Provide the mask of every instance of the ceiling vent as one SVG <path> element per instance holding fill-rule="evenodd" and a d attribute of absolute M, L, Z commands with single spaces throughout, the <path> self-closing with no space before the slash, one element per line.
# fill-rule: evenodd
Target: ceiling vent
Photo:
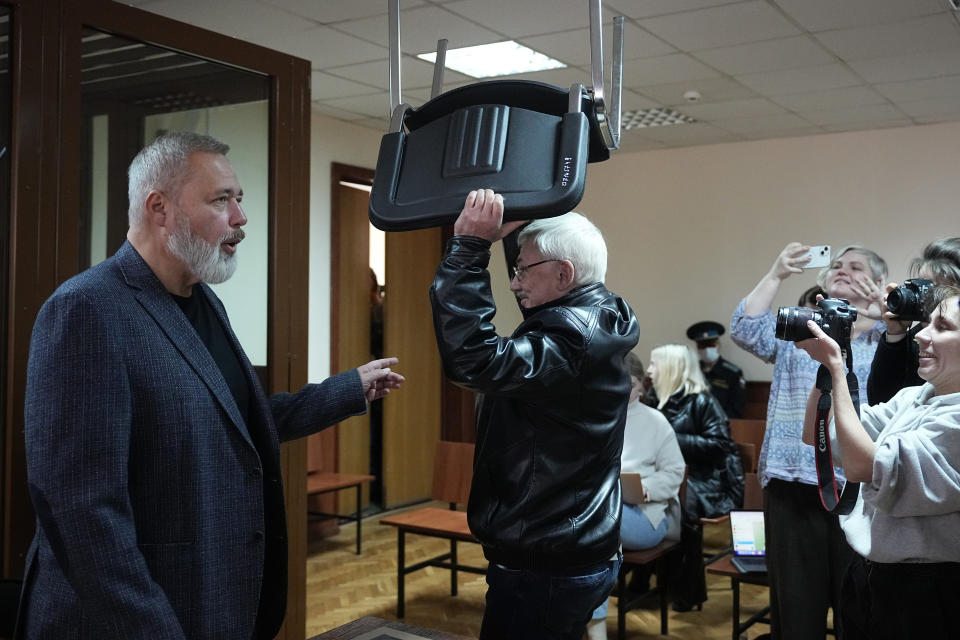
<path fill-rule="evenodd" d="M 668 108 L 654 108 L 642 110 L 626 111 L 621 114 L 621 126 L 625 129 L 645 128 L 650 127 L 684 124 L 696 122 L 694 118 L 672 109 Z"/>

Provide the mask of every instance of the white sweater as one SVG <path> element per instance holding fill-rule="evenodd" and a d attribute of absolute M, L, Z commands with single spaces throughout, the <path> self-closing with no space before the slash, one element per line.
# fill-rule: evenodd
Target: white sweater
<path fill-rule="evenodd" d="M 852 513 L 840 518 L 848 543 L 861 555 L 875 562 L 960 562 L 960 392 L 936 397 L 932 385 L 927 383 L 922 386 L 904 388 L 888 402 L 869 407 L 862 407 L 861 420 L 876 445 L 871 482 L 862 484 L 860 495 Z"/>
<path fill-rule="evenodd" d="M 647 500 L 639 506 L 655 528 L 666 516 L 668 508 L 675 517 L 671 518 L 671 527 L 666 534 L 669 539 L 679 539 L 680 506 L 678 499 L 678 492 L 683 478 L 685 463 L 673 428 L 661 412 L 639 402 L 632 402 L 628 408 L 621 459 L 621 473 L 640 473 Z"/>

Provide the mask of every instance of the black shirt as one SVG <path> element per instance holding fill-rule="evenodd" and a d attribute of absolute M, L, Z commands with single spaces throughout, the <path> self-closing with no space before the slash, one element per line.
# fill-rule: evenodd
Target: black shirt
<path fill-rule="evenodd" d="M 250 389 L 240 360 L 231 345 L 226 333 L 208 299 L 200 290 L 199 286 L 195 286 L 190 297 L 183 297 L 171 294 L 186 316 L 218 366 L 238 406 L 243 422 L 242 428 L 246 429 L 248 422 Z"/>

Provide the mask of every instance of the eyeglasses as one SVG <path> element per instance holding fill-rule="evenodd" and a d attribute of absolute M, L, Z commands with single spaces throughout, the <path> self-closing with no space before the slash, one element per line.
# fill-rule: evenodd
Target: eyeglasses
<path fill-rule="evenodd" d="M 546 263 L 551 262 L 561 261 L 561 259 L 546 259 L 528 265 L 522 266 L 515 266 L 515 272 L 514 276 L 518 281 L 522 281 L 525 279 L 527 271 L 532 268 L 539 265 Z"/>

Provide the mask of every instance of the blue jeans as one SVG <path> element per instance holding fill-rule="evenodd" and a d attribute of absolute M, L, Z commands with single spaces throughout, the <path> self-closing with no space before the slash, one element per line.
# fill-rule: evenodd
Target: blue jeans
<path fill-rule="evenodd" d="M 506 568 L 491 562 L 486 575 L 488 586 L 485 609 L 479 640 L 581 640 L 593 610 L 605 600 L 614 586 L 622 559 L 619 553 L 616 559 L 572 570 L 558 571 L 538 571 Z"/>

